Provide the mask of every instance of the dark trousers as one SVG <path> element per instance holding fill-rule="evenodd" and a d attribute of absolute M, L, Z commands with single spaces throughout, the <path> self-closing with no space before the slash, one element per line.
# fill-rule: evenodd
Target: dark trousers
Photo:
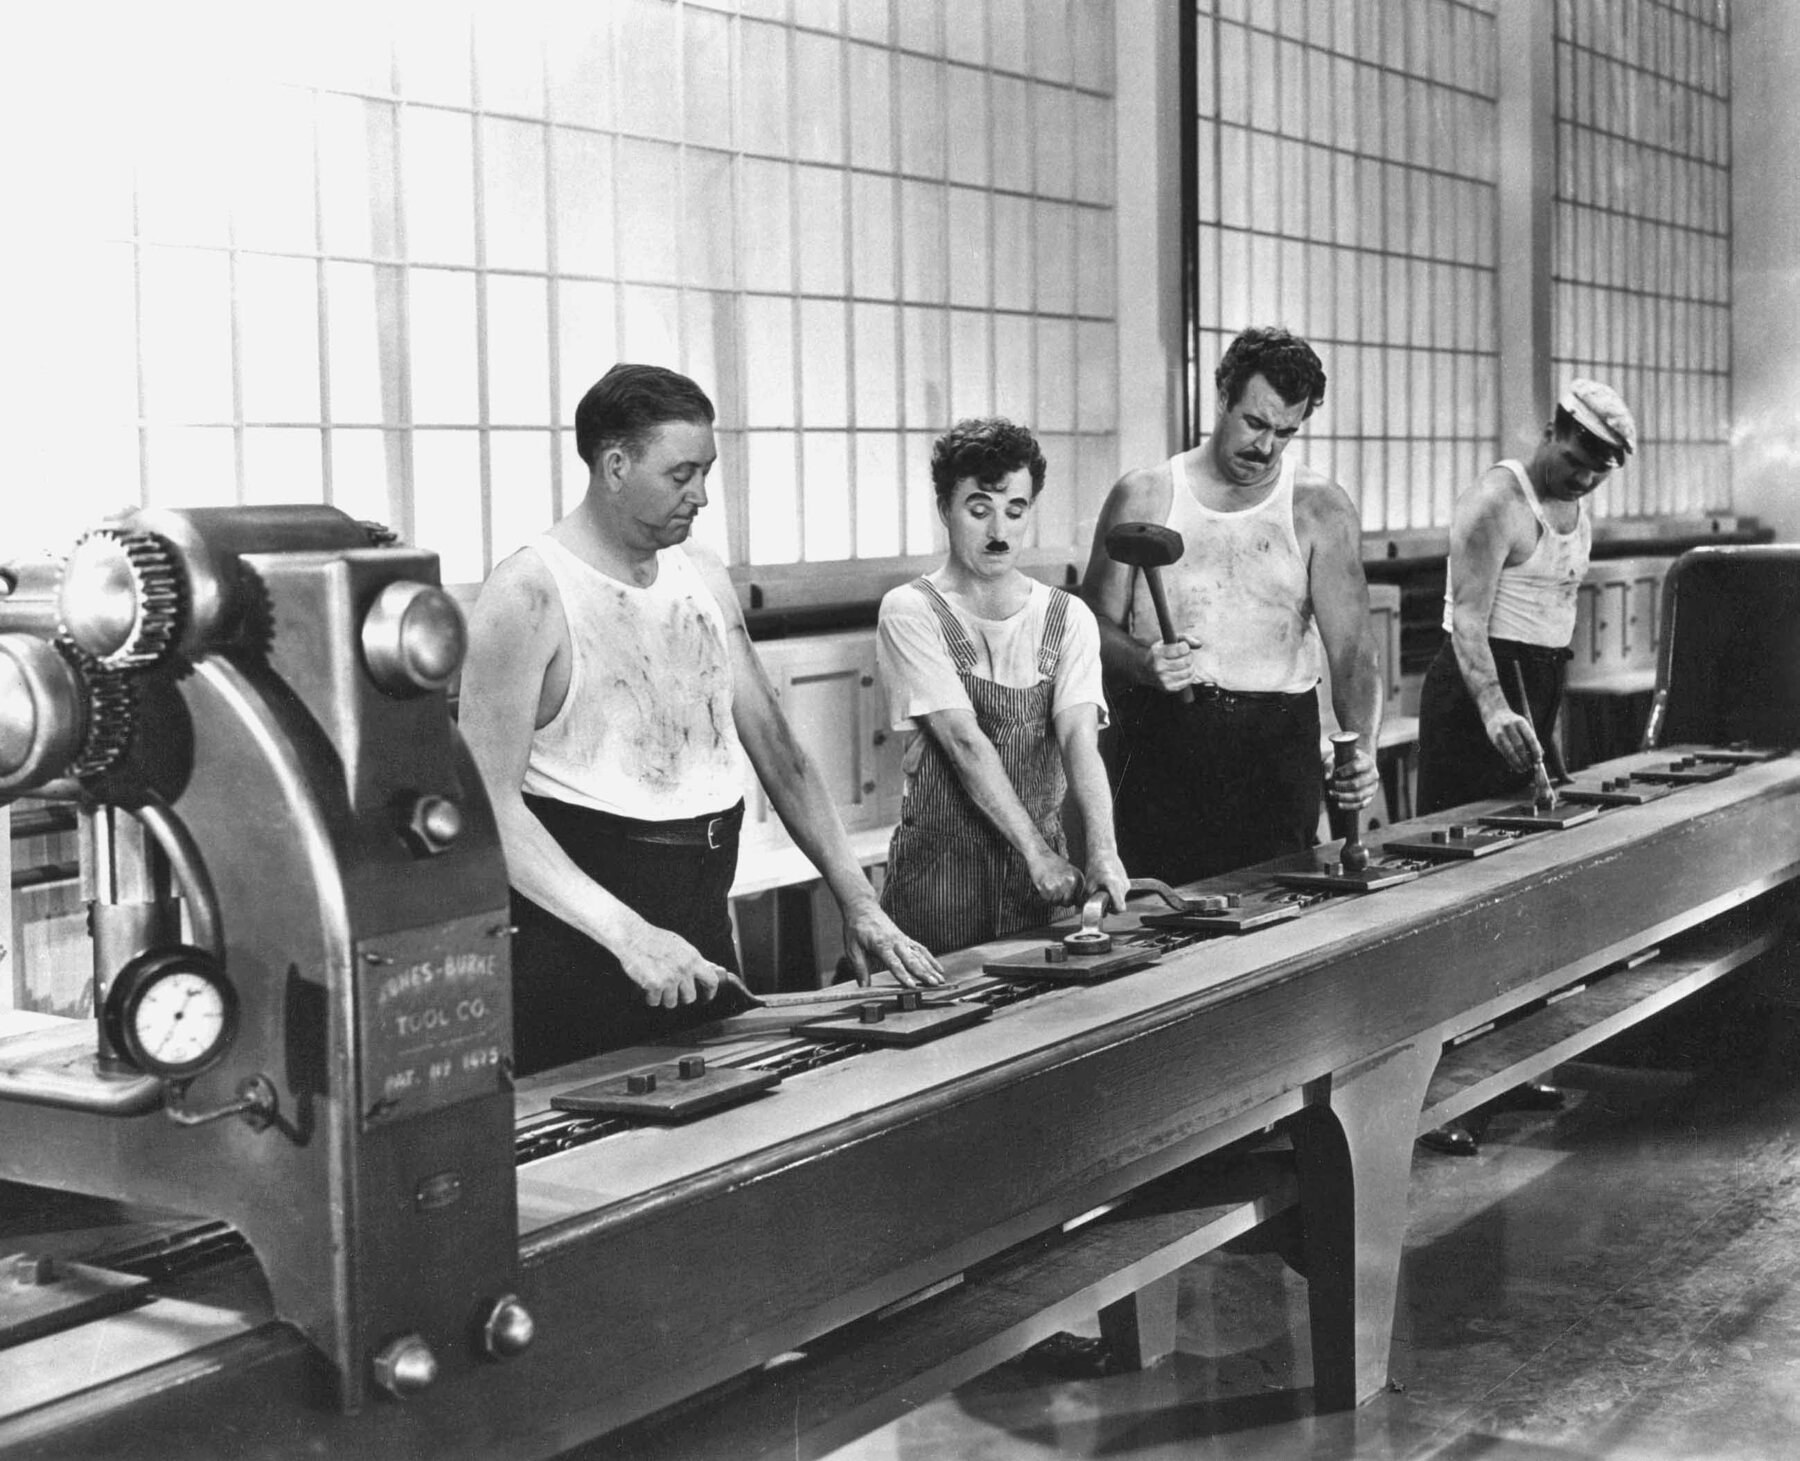
<path fill-rule="evenodd" d="M 1448 637 L 1427 672 L 1421 688 L 1417 814 L 1426 815 L 1470 802 L 1524 794 L 1532 778 L 1515 774 L 1489 740 L 1479 712 L 1463 678 Z M 1492 638 L 1489 643 L 1508 703 L 1519 711 L 1517 681 L 1522 676 L 1529 704 L 1529 715 L 1541 743 L 1549 745 L 1562 698 L 1568 651 Z"/>
<path fill-rule="evenodd" d="M 1316 694 L 1239 694 L 1196 686 L 1192 705 L 1151 687 L 1132 686 L 1108 697 L 1116 709 L 1103 746 L 1115 795 L 1114 815 L 1120 855 L 1128 874 L 1181 885 L 1314 846 L 1323 789 Z"/>
<path fill-rule="evenodd" d="M 613 1049 L 652 1042 L 698 1024 L 742 1011 L 742 996 L 726 985 L 713 1000 L 670 1010 L 646 1005 L 643 990 L 628 977 L 613 954 L 515 890 L 512 894 L 514 1013 L 515 1066 L 523 1075 Z M 735 874 L 742 804 L 720 817 L 714 848 L 699 839 L 683 844 L 641 840 L 643 830 L 670 836 L 670 829 L 692 824 L 638 823 L 546 798 L 527 795 L 525 803 L 582 871 L 651 923 L 683 936 L 706 958 L 736 973 L 738 966 L 728 913 L 728 894 Z"/>

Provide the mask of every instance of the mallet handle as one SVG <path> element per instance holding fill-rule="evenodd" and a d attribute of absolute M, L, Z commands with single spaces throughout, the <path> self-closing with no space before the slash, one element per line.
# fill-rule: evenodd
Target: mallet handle
<path fill-rule="evenodd" d="M 1167 644 L 1173 644 L 1178 642 L 1160 575 L 1160 569 L 1153 565 L 1142 568 L 1157 618 L 1162 641 Z M 1192 703 L 1194 697 L 1191 686 L 1184 686 L 1177 694 L 1177 698 L 1184 703 Z"/>

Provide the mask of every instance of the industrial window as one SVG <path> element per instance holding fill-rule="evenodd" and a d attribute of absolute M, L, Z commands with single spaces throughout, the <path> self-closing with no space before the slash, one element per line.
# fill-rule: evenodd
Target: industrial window
<path fill-rule="evenodd" d="M 1197 0 L 1192 9 L 1191 234 L 1188 258 L 1189 440 L 1205 435 L 1215 413 L 1212 371 L 1233 333 L 1250 324 L 1283 324 L 1306 337 L 1322 356 L 1329 378 L 1327 403 L 1305 428 L 1300 447 L 1307 461 L 1336 478 L 1360 504 L 1365 530 L 1390 532 L 1447 525 L 1454 496 L 1491 458 L 1498 435 L 1496 312 L 1496 0 L 1343 0 L 1335 5 L 1284 0 Z"/>
<path fill-rule="evenodd" d="M 221 25 L 204 42 L 148 14 L 97 37 L 113 60 L 108 85 L 74 84 L 82 49 L 72 26 L 62 38 L 68 93 L 95 99 L 93 135 L 43 139 L 64 152 L 42 218 L 80 177 L 88 205 L 63 263 L 87 380 L 81 509 L 323 499 L 442 553 L 447 580 L 468 582 L 576 501 L 586 485 L 570 429 L 579 395 L 616 358 L 656 361 L 690 372 L 713 394 L 722 429 L 714 505 L 696 529 L 735 565 L 836 565 L 932 553 L 938 529 L 924 468 L 931 439 L 957 416 L 1000 410 L 1036 427 L 1053 466 L 1039 543 L 1065 557 L 1076 548 L 1075 487 L 1116 473 L 1111 7 L 1092 0 L 612 0 L 594 5 L 397 7 Z"/>
<path fill-rule="evenodd" d="M 1554 346 L 1558 375 L 1596 375 L 1620 389 L 1640 424 L 1640 448 L 1630 467 L 1595 493 L 1595 512 L 1619 516 L 1709 513 L 1730 509 L 1730 106 L 1728 4 L 1723 0 L 1558 0 L 1556 26 L 1557 164 L 1554 249 Z"/>

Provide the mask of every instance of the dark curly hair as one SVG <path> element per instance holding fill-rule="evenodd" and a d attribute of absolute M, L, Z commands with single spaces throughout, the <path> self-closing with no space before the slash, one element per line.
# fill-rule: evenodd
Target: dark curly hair
<path fill-rule="evenodd" d="M 1237 405 L 1249 381 L 1260 373 L 1289 406 L 1306 401 L 1308 417 L 1324 403 L 1327 377 L 1319 357 L 1305 341 L 1282 327 L 1253 327 L 1240 332 L 1227 349 L 1215 372 L 1215 384 L 1229 410 Z"/>
<path fill-rule="evenodd" d="M 932 483 L 939 504 L 947 503 L 959 482 L 972 476 L 985 487 L 992 487 L 1020 468 L 1029 469 L 1033 500 L 1042 489 L 1048 465 L 1032 432 L 1002 417 L 968 418 L 958 422 L 934 443 L 931 462 Z"/>
<path fill-rule="evenodd" d="M 575 414 L 577 452 L 591 470 L 602 453 L 618 446 L 634 458 L 639 455 L 657 427 L 671 421 L 713 423 L 715 416 L 713 405 L 703 390 L 687 376 L 655 365 L 622 363 L 614 365 L 581 399 Z"/>

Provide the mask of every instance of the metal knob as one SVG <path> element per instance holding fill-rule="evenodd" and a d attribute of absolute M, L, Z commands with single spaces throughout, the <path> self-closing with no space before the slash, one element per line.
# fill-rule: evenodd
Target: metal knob
<path fill-rule="evenodd" d="M 378 1385 L 396 1398 L 403 1399 L 429 1388 L 437 1380 L 439 1366 L 434 1354 L 422 1336 L 412 1333 L 393 1339 L 377 1353 L 372 1363 L 373 1377 Z"/>
<path fill-rule="evenodd" d="M 1224 895 L 1203 895 L 1195 899 L 1196 911 L 1203 915 L 1215 915 L 1224 913 L 1229 905 Z"/>
<path fill-rule="evenodd" d="M 882 1023 L 885 1019 L 887 1007 L 882 1001 L 870 1001 L 859 1005 L 859 1018 L 862 1023 L 869 1024 Z"/>
<path fill-rule="evenodd" d="M 1448 837 L 1453 840 L 1464 840 L 1468 834 L 1468 828 L 1461 824 L 1453 824 L 1448 829 Z"/>
<path fill-rule="evenodd" d="M 372 678 L 387 693 L 404 696 L 445 688 L 460 668 L 466 647 L 466 629 L 461 611 L 451 596 L 440 587 L 416 581 L 398 580 L 385 586 L 365 615 L 360 635 L 364 659 Z"/>
<path fill-rule="evenodd" d="M 915 989 L 903 989 L 898 996 L 897 1006 L 900 1011 L 905 1012 L 916 1011 L 922 1007 L 922 998 L 919 991 Z"/>
<path fill-rule="evenodd" d="M 64 775 L 82 747 L 86 717 L 84 696 L 77 671 L 50 643 L 25 635 L 0 635 L 0 790 L 28 789 Z"/>
<path fill-rule="evenodd" d="M 638 1072 L 627 1075 L 627 1093 L 637 1095 L 649 1094 L 654 1091 L 657 1085 L 657 1077 L 655 1072 Z"/>
<path fill-rule="evenodd" d="M 482 1328 L 483 1348 L 490 1357 L 499 1360 L 517 1356 L 530 1346 L 535 1337 L 535 1320 L 515 1295 L 507 1294 L 496 1301 Z"/>
<path fill-rule="evenodd" d="M 700 1055 L 681 1056 L 677 1063 L 678 1078 L 684 1081 L 698 1079 L 704 1075 L 707 1067 L 705 1057 Z"/>
<path fill-rule="evenodd" d="M 1431 834 L 1431 840 L 1433 844 L 1442 845 L 1448 845 L 1450 838 L 1448 831 L 1443 829 L 1434 829 Z"/>
<path fill-rule="evenodd" d="M 465 826 L 464 814 L 456 801 L 446 796 L 429 794 L 417 797 L 413 804 L 407 828 L 409 838 L 417 848 L 428 854 L 435 854 L 446 850 L 461 836 Z"/>

